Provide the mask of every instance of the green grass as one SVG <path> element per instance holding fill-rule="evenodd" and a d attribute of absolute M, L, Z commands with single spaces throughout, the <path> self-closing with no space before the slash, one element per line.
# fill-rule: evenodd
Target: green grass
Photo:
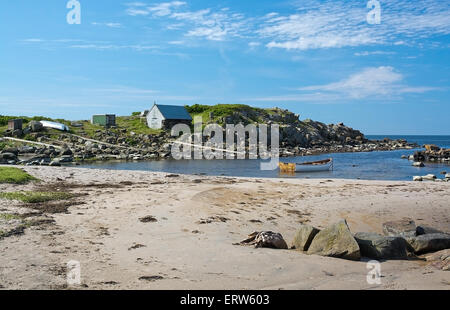
<path fill-rule="evenodd" d="M 122 117 L 124 116 L 120 117 L 116 117 L 116 124 L 120 130 L 121 129 L 123 128 L 127 129 L 127 131 L 128 135 L 131 131 L 136 133 L 137 134 L 145 134 L 149 135 L 162 133 L 161 132 L 161 130 L 157 130 L 149 128 L 146 124 L 145 122 L 141 121 L 140 117 L 138 116 L 128 116 Z"/>
<path fill-rule="evenodd" d="M 20 169 L 12 167 L 0 167 L 0 183 L 20 184 L 24 184 L 29 182 L 32 181 L 39 180 Z"/>
<path fill-rule="evenodd" d="M 27 203 L 39 203 L 57 200 L 61 200 L 73 198 L 74 196 L 73 194 L 62 192 L 33 192 L 21 191 L 19 192 L 14 192 L 0 193 L 0 198 L 11 200 L 18 200 Z"/>
<path fill-rule="evenodd" d="M 202 116 L 203 123 L 207 123 L 211 122 L 216 123 L 221 123 L 221 119 L 225 116 L 229 116 L 236 112 L 252 112 L 252 111 L 264 114 L 268 114 L 268 110 L 259 108 L 257 108 L 242 104 L 219 104 L 211 106 L 196 104 L 192 106 L 185 106 L 188 112 L 191 114 L 192 118 L 196 116 Z M 257 119 L 251 119 L 250 121 L 256 122 L 260 121 Z M 213 120 L 210 119 L 210 113 L 214 114 L 213 115 Z"/>
<path fill-rule="evenodd" d="M 21 220 L 21 217 L 19 216 L 14 214 L 0 213 L 0 220 L 10 221 L 11 220 Z"/>

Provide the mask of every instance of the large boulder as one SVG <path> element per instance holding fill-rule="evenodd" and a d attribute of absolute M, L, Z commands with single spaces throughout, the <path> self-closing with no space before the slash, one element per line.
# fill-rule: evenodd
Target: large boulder
<path fill-rule="evenodd" d="M 370 233 L 363 232 L 357 233 L 354 236 L 360 248 L 361 255 L 369 258 L 378 259 L 406 259 L 408 256 L 409 248 L 408 244 L 404 238 L 400 237 L 383 236 L 375 233 Z"/>
<path fill-rule="evenodd" d="M 2 153 L 13 153 L 16 157 L 19 153 L 19 152 L 18 148 L 14 147 L 8 147 L 4 148 L 1 152 Z"/>
<path fill-rule="evenodd" d="M 42 123 L 41 123 L 37 121 L 32 121 L 31 123 L 30 121 L 29 127 L 30 127 L 32 132 L 37 132 L 41 131 L 44 127 L 43 127 Z"/>
<path fill-rule="evenodd" d="M 63 148 L 62 150 L 61 148 L 60 155 L 73 155 L 73 153 L 71 149 L 69 148 Z"/>
<path fill-rule="evenodd" d="M 425 225 L 421 225 L 416 227 L 416 234 L 417 236 L 427 234 L 443 233 L 445 233 L 441 231 Z"/>
<path fill-rule="evenodd" d="M 17 158 L 16 154 L 7 152 L 5 152 L 0 154 L 0 159 L 7 160 L 17 160 Z"/>
<path fill-rule="evenodd" d="M 428 263 L 436 268 L 446 271 L 450 271 L 450 249 L 445 249 L 447 250 L 442 250 L 434 253 L 426 255 L 425 258 Z"/>
<path fill-rule="evenodd" d="M 396 221 L 392 221 L 386 222 L 382 224 L 383 232 L 385 235 L 390 236 L 397 236 L 412 237 L 416 235 L 416 227 L 415 223 L 412 219 L 406 218 L 405 219 Z"/>
<path fill-rule="evenodd" d="M 298 230 L 295 236 L 293 241 L 292 248 L 294 248 L 301 251 L 307 251 L 313 239 L 320 230 L 312 226 L 306 224 L 302 224 Z"/>
<path fill-rule="evenodd" d="M 36 151 L 36 147 L 32 146 L 20 146 L 18 150 L 20 154 L 30 154 L 35 152 Z"/>
<path fill-rule="evenodd" d="M 319 232 L 314 238 L 308 250 L 307 254 L 315 254 L 325 256 L 354 260 L 360 260 L 360 249 L 357 242 L 352 235 L 345 220 L 341 220 Z"/>
<path fill-rule="evenodd" d="M 438 233 L 434 233 L 430 234 L 426 234 L 414 237 L 407 238 L 407 241 L 414 251 L 414 253 L 419 254 L 434 252 L 450 248 L 450 234 Z"/>

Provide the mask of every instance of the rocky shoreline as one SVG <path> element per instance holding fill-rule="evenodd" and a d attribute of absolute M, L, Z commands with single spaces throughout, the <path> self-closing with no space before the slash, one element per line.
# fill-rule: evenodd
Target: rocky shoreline
<path fill-rule="evenodd" d="M 23 130 L 6 130 L 0 138 L 0 164 L 43 165 L 59 166 L 61 163 L 91 161 L 120 160 L 126 161 L 164 159 L 171 159 L 171 145 L 176 138 L 171 136 L 169 130 L 149 133 L 137 133 L 125 125 L 93 130 L 88 121 L 66 122 L 72 126 L 73 132 L 64 132 L 46 129 L 37 121 L 30 121 Z M 280 157 L 312 155 L 330 153 L 384 151 L 419 148 L 418 144 L 410 143 L 403 139 L 393 140 L 386 138 L 382 140 L 369 140 L 360 132 L 341 123 L 337 124 L 326 124 L 311 120 L 301 121 L 298 115 L 286 110 L 277 108 L 269 109 L 261 109 L 243 106 L 223 106 L 222 109 L 229 108 L 223 116 L 211 116 L 215 113 L 210 112 L 210 119 L 204 125 L 217 124 L 224 128 L 229 124 L 237 125 L 266 124 L 270 129 L 273 124 L 279 125 L 279 137 Z M 122 118 L 127 122 L 140 122 L 139 118 L 133 116 Z M 207 143 L 209 137 L 204 136 L 202 142 Z"/>
<path fill-rule="evenodd" d="M 169 141 L 170 137 L 166 135 L 153 136 L 149 135 L 140 135 L 139 140 L 148 141 L 148 145 L 142 145 L 138 147 L 129 146 L 119 140 L 120 144 L 116 144 L 106 135 L 95 140 L 67 134 L 60 134 L 59 140 L 53 140 L 40 133 L 35 141 L 49 145 L 33 145 L 34 141 L 23 141 L 15 143 L 20 145 L 6 146 L 0 150 L 0 163 L 16 165 L 40 165 L 59 166 L 63 163 L 73 163 L 115 160 L 131 161 L 171 159 L 171 145 Z M 409 143 L 405 140 L 395 140 L 386 139 L 378 141 L 362 140 L 353 140 L 346 143 L 324 142 L 310 147 L 288 146 L 280 147 L 280 157 L 287 157 L 313 155 L 332 153 L 387 151 L 419 148 L 417 144 Z M 5 138 L 0 138 L 0 142 L 10 142 Z"/>

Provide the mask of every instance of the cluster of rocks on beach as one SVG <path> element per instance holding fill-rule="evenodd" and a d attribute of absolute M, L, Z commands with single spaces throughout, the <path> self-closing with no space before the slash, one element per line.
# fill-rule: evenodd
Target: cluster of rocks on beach
<path fill-rule="evenodd" d="M 322 230 L 306 224 L 301 224 L 294 238 L 291 248 L 309 254 L 359 261 L 363 257 L 379 260 L 400 259 L 415 259 L 430 260 L 434 263 L 438 262 L 437 266 L 443 270 L 450 271 L 450 234 L 427 226 L 417 226 L 413 220 L 407 218 L 400 220 L 383 223 L 383 235 L 371 232 L 360 232 L 352 234 L 345 219 L 329 226 Z M 244 245 L 255 245 L 255 247 L 264 247 L 280 249 L 288 249 L 288 245 L 280 233 L 266 232 L 255 232 L 249 235 L 249 238 L 239 244 Z"/>
<path fill-rule="evenodd" d="M 424 145 L 423 147 L 425 150 L 416 151 L 414 154 L 409 156 L 403 155 L 402 158 L 412 161 L 412 166 L 414 167 L 421 168 L 425 167 L 429 163 L 435 164 L 438 163 L 445 163 L 450 164 L 450 149 L 441 148 L 435 145 Z M 450 181 L 450 173 L 446 173 L 448 172 L 444 170 L 439 174 L 444 178 L 439 178 L 433 174 L 429 174 L 422 176 L 413 176 L 413 181 Z"/>

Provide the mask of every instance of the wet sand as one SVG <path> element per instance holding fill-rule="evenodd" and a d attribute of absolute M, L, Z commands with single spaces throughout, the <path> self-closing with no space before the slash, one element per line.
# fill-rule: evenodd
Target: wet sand
<path fill-rule="evenodd" d="M 292 250 L 256 249 L 252 247 L 233 245 L 255 231 L 270 230 L 281 233 L 290 246 L 299 223 L 306 223 L 322 228 L 342 218 L 347 219 L 351 232 L 370 231 L 381 233 L 381 223 L 410 216 L 418 224 L 425 224 L 444 231 L 450 231 L 450 183 L 343 180 L 235 178 L 191 175 L 173 175 L 136 171 L 121 171 L 58 167 L 24 167 L 25 171 L 46 182 L 24 185 L 12 185 L 0 184 L 0 191 L 34 190 L 67 191 L 76 194 L 75 198 L 64 202 L 39 205 L 43 212 L 24 204 L 0 199 L 0 213 L 26 214 L 35 224 L 25 229 L 23 234 L 14 235 L 0 240 L 0 289 L 66 289 L 66 263 L 74 259 L 81 263 L 82 286 L 68 288 L 81 289 L 450 289 L 450 272 L 436 269 L 419 260 L 409 261 L 392 260 L 381 262 L 381 285 L 367 284 L 366 260 L 356 262 L 317 256 L 311 256 Z"/>

